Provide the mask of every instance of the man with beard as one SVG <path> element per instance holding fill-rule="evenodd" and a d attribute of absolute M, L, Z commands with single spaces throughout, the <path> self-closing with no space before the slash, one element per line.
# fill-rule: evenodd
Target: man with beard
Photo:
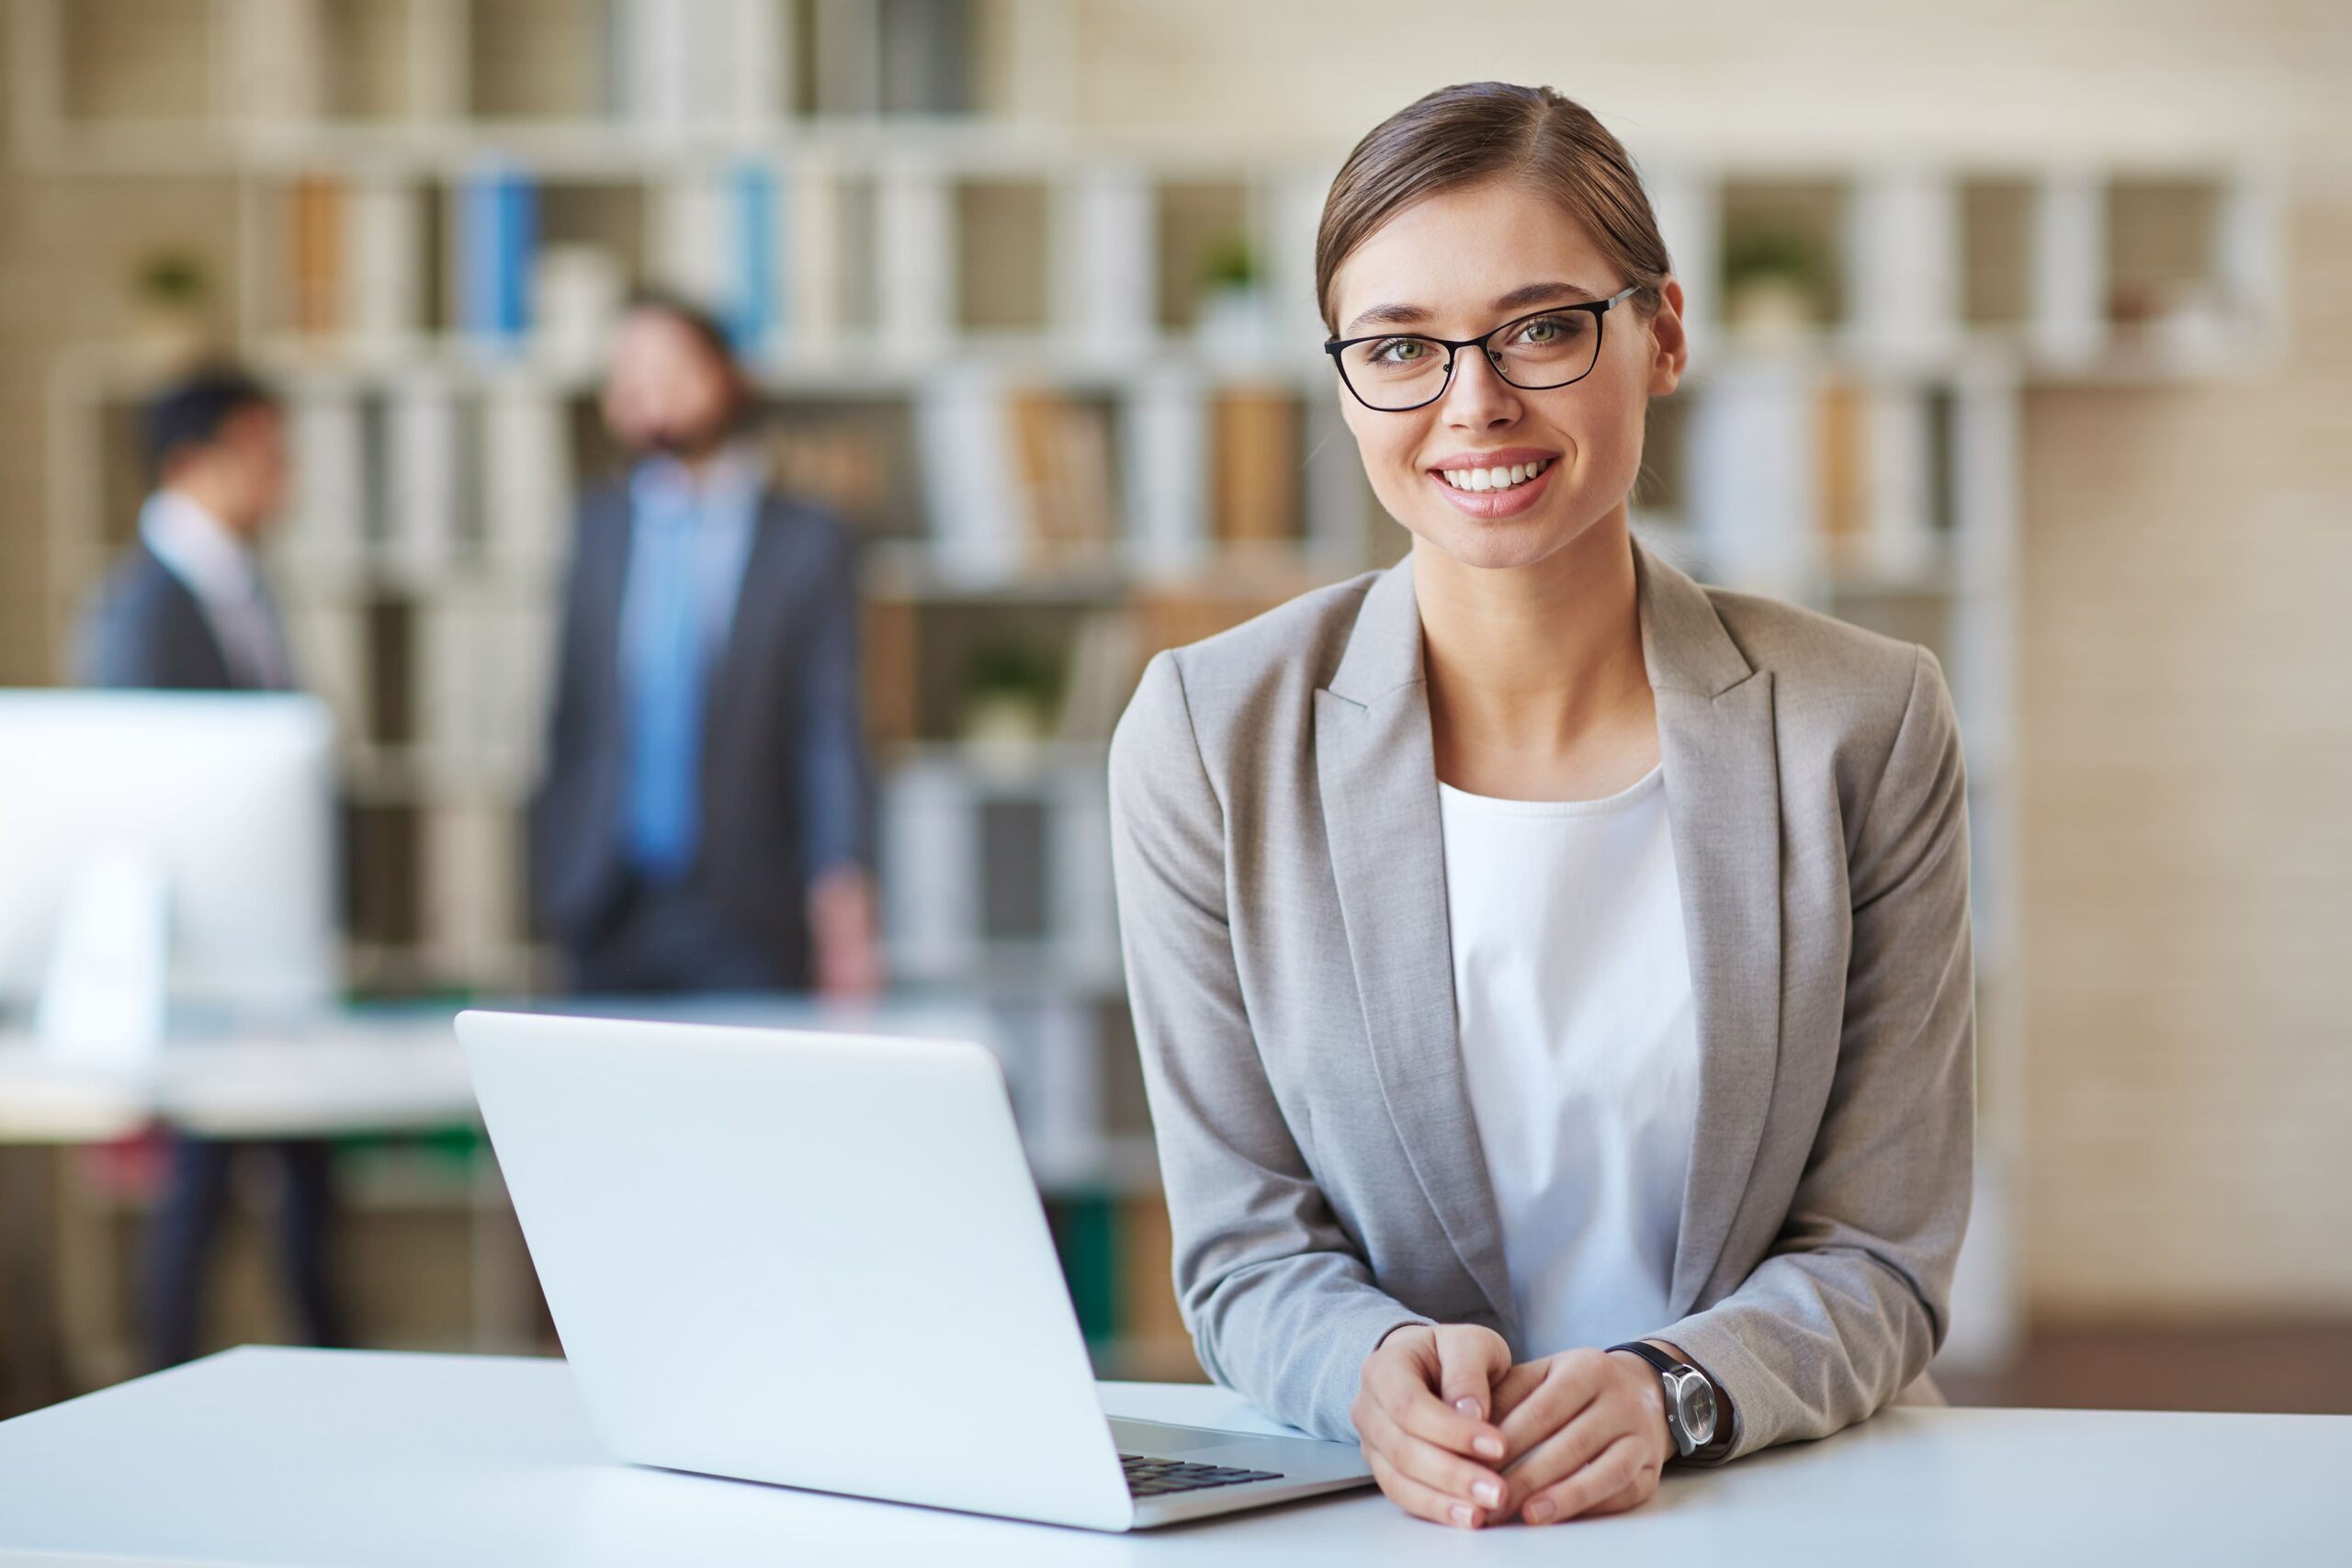
<path fill-rule="evenodd" d="M 824 510 L 778 493 L 742 430 L 750 390 L 722 332 L 710 317 L 680 299 L 651 293 L 636 296 L 618 326 L 602 407 L 606 424 L 633 457 L 624 477 L 583 499 L 568 580 L 546 772 L 532 807 L 533 886 L 538 918 L 563 952 L 571 989 L 595 994 L 813 988 L 836 997 L 869 994 L 878 983 L 870 862 L 870 786 L 860 729 L 854 553 L 848 529 Z"/>

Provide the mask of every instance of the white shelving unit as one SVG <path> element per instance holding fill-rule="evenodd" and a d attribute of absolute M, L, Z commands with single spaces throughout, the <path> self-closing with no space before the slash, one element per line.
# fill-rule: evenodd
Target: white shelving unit
<path fill-rule="evenodd" d="M 894 959 L 906 976 L 1120 1005 L 1105 859 L 1075 847 L 1100 829 L 1102 718 L 1009 773 L 962 749 L 919 650 L 933 626 L 1124 614 L 1141 626 L 1130 650 L 1199 635 L 1300 588 L 1393 559 L 1402 541 L 1380 517 L 1340 425 L 1310 292 L 1314 220 L 1336 160 L 1209 162 L 1183 150 L 1098 147 L 1081 131 L 969 118 L 838 115 L 808 99 L 796 48 L 864 59 L 842 33 L 877 8 L 756 0 L 618 7 L 651 34 L 615 106 L 510 119 L 469 109 L 530 96 L 484 80 L 468 0 L 406 0 L 389 39 L 405 87 L 338 117 L 247 59 L 190 96 L 209 107 L 171 126 L 77 115 L 61 90 L 77 27 L 56 4 L 17 0 L 17 144 L 38 167 L 79 174 L 225 171 L 243 193 L 234 344 L 288 389 L 304 457 L 302 502 L 277 563 L 309 669 L 344 716 L 358 797 L 408 811 L 419 929 L 361 940 L 354 972 L 379 984 L 508 987 L 537 972 L 519 927 L 514 809 L 532 772 L 555 568 L 572 497 L 593 466 L 582 434 L 598 322 L 543 320 L 512 339 L 461 331 L 466 182 L 492 166 L 536 184 L 549 246 L 614 245 L 616 266 L 725 297 L 754 281 L 729 273 L 729 182 L 751 171 L 771 192 L 752 254 L 771 258 L 772 327 L 750 350 L 763 394 L 784 404 L 893 411 L 910 432 L 916 479 L 886 506 L 869 558 L 869 672 L 914 719 L 888 735 L 884 849 Z M 1950 1356 L 1997 1359 L 2016 1327 L 2011 1215 L 2024 1188 L 2014 656 L 2021 398 L 2036 383 L 2134 384 L 2246 368 L 2277 354 L 2287 322 L 2278 179 L 2257 164 L 1943 163 L 1872 155 L 1795 170 L 1730 148 L 1645 170 L 1690 300 L 1694 374 L 1653 420 L 1654 478 L 1636 521 L 1657 547 L 1710 580 L 1788 596 L 1933 645 L 1951 677 L 1968 747 L 1975 856 L 1983 1177 Z M 141 353 L 94 344 L 52 371 L 50 553 L 61 617 L 85 594 L 124 519 L 104 433 L 153 374 Z M 1039 390 L 1107 409 L 1114 470 L 1087 552 L 1042 560 L 1024 529 L 1006 439 L 1009 399 Z M 1281 537 L 1243 541 L 1219 536 L 1219 399 L 1248 395 L 1291 411 L 1295 497 Z M 975 255 L 966 228 L 1009 186 L 1039 193 L 1042 319 L 1016 330 L 959 320 L 963 266 L 1001 265 L 1001 246 Z M 978 915 L 982 818 L 1025 808 L 1049 864 L 1034 929 L 997 941 Z M 306 0 L 214 0 L 209 37 L 352 55 L 351 8 Z M 1821 273 L 1813 322 L 1759 328 L 1744 265 L 1760 229 L 1785 223 Z M 1194 212 L 1227 209 L 1260 272 L 1238 318 L 1196 309 Z M 285 257 L 309 199 L 346 254 L 325 329 L 298 330 Z M 406 695 L 389 699 L 373 658 L 401 622 L 428 624 Z M 388 508 L 354 491 L 379 437 L 419 460 Z M 1080 1124 L 1054 1134 L 1065 1149 L 1110 1148 L 1133 1131 Z M 915 652 L 893 666 L 872 657 L 885 626 Z M 1055 6 L 1023 0 L 1013 26 L 1052 27 Z"/>

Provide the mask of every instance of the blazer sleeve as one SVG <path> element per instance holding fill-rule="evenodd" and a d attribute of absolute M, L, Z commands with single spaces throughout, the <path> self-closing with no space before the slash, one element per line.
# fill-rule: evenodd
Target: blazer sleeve
<path fill-rule="evenodd" d="M 855 547 L 848 526 L 829 515 L 810 514 L 827 534 L 820 574 L 808 597 L 812 615 L 798 704 L 805 865 L 810 878 L 848 864 L 865 865 L 871 861 L 872 802 L 863 731 L 858 662 L 859 619 Z"/>
<path fill-rule="evenodd" d="M 1110 748 L 1110 814 L 1118 917 L 1130 998 L 1171 1223 L 1174 1274 L 1181 1309 L 1204 1369 L 1272 1416 L 1328 1438 L 1352 1438 L 1351 1409 L 1363 1360 L 1391 1327 L 1425 1319 L 1380 1290 L 1316 1183 L 1278 1107 L 1261 1058 L 1235 963 L 1227 910 L 1224 812 L 1202 760 L 1175 653 L 1163 651 L 1149 662 Z"/>
<path fill-rule="evenodd" d="M 1972 1187 L 1974 1033 L 1965 782 L 1957 722 L 1938 661 L 1917 649 L 1906 707 L 1875 791 L 1849 840 L 1851 937 L 1838 1066 L 1806 1167 L 1770 1254 L 1729 1294 L 1656 1335 L 1680 1347 L 1730 1394 L 1735 1413 L 1733 1440 L 1714 1463 L 1777 1442 L 1825 1437 L 1884 1407 L 1924 1370 L 1946 1334 L 1953 1266 L 1967 1220 Z"/>

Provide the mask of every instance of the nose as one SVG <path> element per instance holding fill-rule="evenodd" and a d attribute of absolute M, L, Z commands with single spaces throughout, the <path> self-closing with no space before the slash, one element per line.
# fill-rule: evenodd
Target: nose
<path fill-rule="evenodd" d="M 1504 380 L 1483 350 L 1475 346 L 1456 352 L 1452 379 L 1442 400 L 1442 412 L 1448 425 L 1467 429 L 1488 429 L 1515 421 L 1521 411 L 1516 389 Z"/>

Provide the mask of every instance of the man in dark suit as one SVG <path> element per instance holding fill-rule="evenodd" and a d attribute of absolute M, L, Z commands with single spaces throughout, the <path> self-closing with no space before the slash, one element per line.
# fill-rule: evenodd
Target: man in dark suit
<path fill-rule="evenodd" d="M 635 459 L 624 479 L 584 498 L 569 574 L 547 767 L 532 812 L 533 885 L 539 919 L 565 953 L 572 989 L 594 993 L 811 988 L 840 996 L 870 993 L 879 981 L 870 873 L 870 788 L 860 728 L 854 553 L 849 531 L 826 511 L 776 493 L 758 456 L 740 436 L 749 389 L 719 328 L 685 301 L 650 293 L 635 299 L 617 329 L 602 412 Z"/>
<path fill-rule="evenodd" d="M 292 687 L 292 669 L 280 621 L 254 558 L 254 547 L 284 502 L 288 467 L 282 411 L 269 390 L 236 371 L 200 372 L 159 396 L 147 410 L 147 445 L 157 487 L 142 506 L 137 540 L 108 575 L 82 630 L 79 656 L 83 683 L 101 686 L 219 691 L 274 691 Z M 166 1178 L 146 1245 L 145 1310 L 151 1358 L 157 1367 L 175 1365 L 196 1354 L 207 1258 L 225 1200 L 232 1162 L 241 1151 L 275 1161 L 279 1169 L 281 1245 L 302 1332 L 313 1345 L 345 1343 L 328 1259 L 333 1208 L 329 1145 L 313 1140 L 233 1145 L 171 1134 Z"/>

